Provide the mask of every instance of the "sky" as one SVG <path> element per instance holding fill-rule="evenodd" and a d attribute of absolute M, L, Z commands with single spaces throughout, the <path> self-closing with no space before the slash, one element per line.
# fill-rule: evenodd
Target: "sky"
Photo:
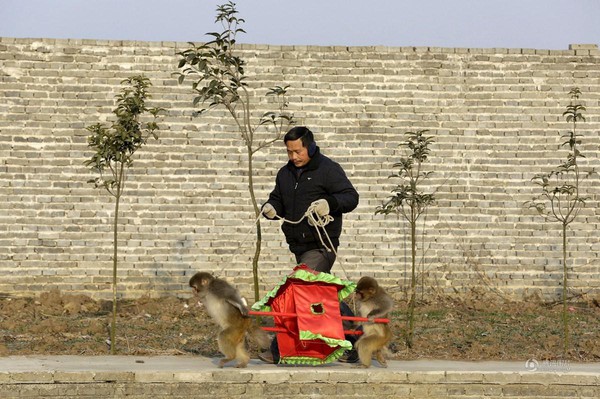
<path fill-rule="evenodd" d="M 243 27 L 246 32 L 237 37 L 240 43 L 281 45 L 396 46 L 452 47 L 461 48 L 526 48 L 560 50 L 568 49 L 569 44 L 600 44 L 600 0 L 334 0 L 236 0 L 237 15 L 245 20 Z M 221 31 L 220 25 L 215 24 L 216 7 L 227 0 L 0 0 L 0 37 L 122 40 L 200 42 L 210 40 L 206 32 Z"/>

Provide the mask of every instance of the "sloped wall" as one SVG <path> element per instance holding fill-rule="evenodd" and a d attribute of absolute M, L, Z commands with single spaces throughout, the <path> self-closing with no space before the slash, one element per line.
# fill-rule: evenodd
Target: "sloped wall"
<path fill-rule="evenodd" d="M 574 45 L 568 50 L 278 46 L 240 45 L 260 114 L 274 106 L 260 99 L 268 86 L 290 84 L 290 108 L 299 123 L 311 127 L 323 152 L 342 164 L 361 195 L 359 208 L 345 218 L 345 230 L 334 272 L 351 280 L 370 273 L 396 292 L 405 286 L 410 268 L 407 225 L 397 218 L 374 215 L 375 208 L 389 196 L 394 182 L 387 178 L 400 154 L 398 147 L 406 131 L 428 128 L 435 141 L 427 168 L 435 172 L 430 181 L 438 201 L 427 214 L 419 243 L 425 254 L 418 269 L 424 271 L 426 287 L 447 292 L 484 289 L 519 297 L 536 293 L 552 298 L 561 290 L 562 266 L 560 224 L 546 223 L 523 204 L 539 191 L 530 178 L 559 164 L 567 157 L 560 136 L 570 128 L 562 116 L 572 87 L 580 87 L 587 121 L 581 125 L 585 172 L 599 167 L 600 52 L 595 45 Z M 82 163 L 93 154 L 87 149 L 85 126 L 110 120 L 122 78 L 143 73 L 152 80 L 152 104 L 169 110 L 160 122 L 160 141 L 150 143 L 140 151 L 126 185 L 120 224 L 120 290 L 124 296 L 187 294 L 187 280 L 196 270 L 212 270 L 239 284 L 243 292 L 250 293 L 254 218 L 247 192 L 246 159 L 241 140 L 231 119 L 219 108 L 199 117 L 192 105 L 193 95 L 189 84 L 179 85 L 173 75 L 177 65 L 176 52 L 188 47 L 185 43 L 0 38 L 0 274 L 0 292 L 28 295 L 53 288 L 100 297 L 110 296 L 113 201 L 105 192 L 85 182 L 94 176 Z M 589 200 L 568 234 L 573 265 L 570 281 L 577 292 L 600 292 L 599 194 L 600 177 L 592 173 L 581 185 Z M 294 266 L 276 222 L 263 222 L 265 244 L 261 256 L 261 286 L 264 292 Z M 283 145 L 279 143 L 256 157 L 256 189 L 263 200 L 273 187 L 276 170 L 287 161 Z"/>

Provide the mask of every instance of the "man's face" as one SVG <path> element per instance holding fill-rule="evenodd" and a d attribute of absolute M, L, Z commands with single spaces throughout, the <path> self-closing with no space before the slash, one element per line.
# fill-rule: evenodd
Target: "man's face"
<path fill-rule="evenodd" d="M 308 149 L 302 145 L 301 139 L 294 140 L 288 140 L 286 143 L 287 152 L 289 160 L 298 168 L 305 166 L 310 160 L 308 153 Z"/>

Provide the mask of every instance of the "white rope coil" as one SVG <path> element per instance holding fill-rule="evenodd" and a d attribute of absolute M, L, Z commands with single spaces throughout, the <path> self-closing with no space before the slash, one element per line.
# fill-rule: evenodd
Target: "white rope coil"
<path fill-rule="evenodd" d="M 330 214 L 324 215 L 320 215 L 316 210 L 317 205 L 314 203 L 307 208 L 307 210 L 301 219 L 297 221 L 292 221 L 284 218 L 277 215 L 276 218 L 285 222 L 292 224 L 297 224 L 301 223 L 304 219 L 308 219 L 309 225 L 315 227 L 320 240 L 325 249 L 329 252 L 333 252 L 337 256 L 334 246 L 325 228 L 325 226 L 335 219 Z M 321 231 L 322 230 L 329 244 L 328 246 L 324 240 Z"/>
<path fill-rule="evenodd" d="M 316 210 L 316 204 L 312 203 L 307 209 L 304 215 L 298 221 L 292 221 L 276 215 L 275 218 L 283 222 L 293 224 L 300 224 L 304 219 L 308 219 L 309 225 L 315 227 L 320 240 L 324 248 L 329 252 L 333 252 L 337 258 L 337 253 L 333 244 L 325 228 L 325 226 L 334 220 L 333 216 L 329 215 L 329 214 L 321 216 Z M 250 236 L 254 225 L 258 224 L 261 217 L 262 217 L 262 213 L 260 213 L 246 234 L 244 238 L 239 244 L 238 251 L 248 239 Z M 224 261 L 224 264 L 217 276 L 221 274 L 223 270 L 228 263 Z M 238 252 L 237 250 L 232 255 L 231 260 L 232 262 Z M 327 238 L 328 245 L 324 242 L 323 235 Z M 347 275 L 345 269 L 341 266 L 343 271 Z M 322 229 L 323 233 L 320 233 Z"/>

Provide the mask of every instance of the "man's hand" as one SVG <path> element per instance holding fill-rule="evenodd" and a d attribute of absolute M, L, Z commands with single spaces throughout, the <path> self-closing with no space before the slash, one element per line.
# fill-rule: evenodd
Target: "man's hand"
<path fill-rule="evenodd" d="M 261 211 L 264 216 L 270 219 L 272 219 L 276 217 L 277 215 L 277 213 L 275 209 L 271 204 L 267 202 L 264 206 L 263 206 Z"/>
<path fill-rule="evenodd" d="M 320 199 L 311 203 L 311 205 L 314 209 L 317 214 L 322 217 L 328 215 L 330 211 L 330 209 L 328 203 L 325 199 Z"/>

